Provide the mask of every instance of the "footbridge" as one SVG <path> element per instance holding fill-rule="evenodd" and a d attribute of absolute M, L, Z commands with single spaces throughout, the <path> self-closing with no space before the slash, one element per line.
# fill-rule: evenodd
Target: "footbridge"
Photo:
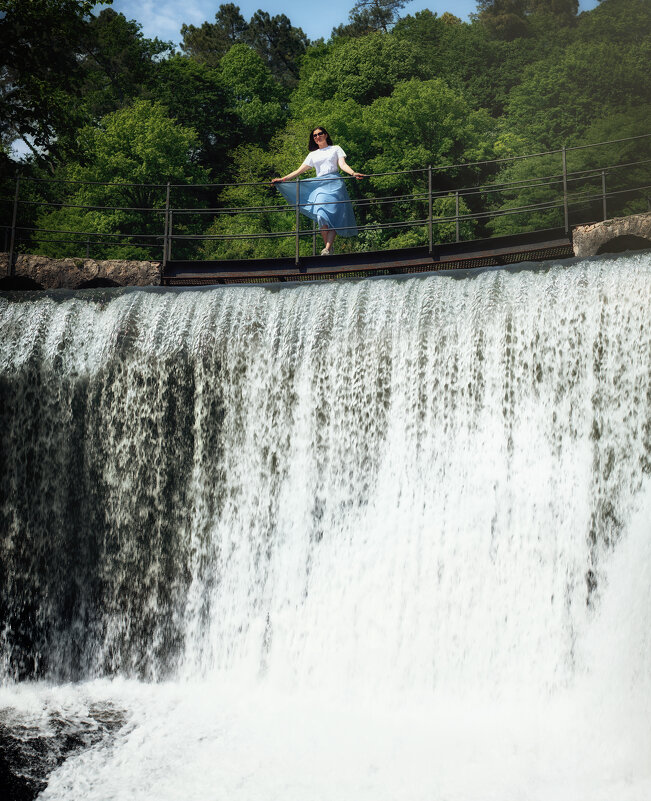
<path fill-rule="evenodd" d="M 651 132 L 637 136 L 488 161 L 443 165 L 370 175 L 361 181 L 347 178 L 360 233 L 356 239 L 336 239 L 336 254 L 320 257 L 320 238 L 314 224 L 302 215 L 297 183 L 295 204 L 289 206 L 267 180 L 247 183 L 198 185 L 171 183 L 151 185 L 112 183 L 87 185 L 82 182 L 17 177 L 13 198 L 1 197 L 9 275 L 13 275 L 17 253 L 39 253 L 90 259 L 144 259 L 157 266 L 161 285 L 188 285 L 322 280 L 489 267 L 573 256 L 573 228 L 646 211 L 651 208 Z M 83 221 L 83 230 L 73 230 L 60 224 L 68 218 Z M 75 213 L 58 217 L 56 213 L 67 210 Z"/>
<path fill-rule="evenodd" d="M 479 240 L 438 244 L 430 251 L 427 246 L 378 251 L 341 253 L 328 256 L 312 255 L 299 257 L 297 265 L 294 258 L 246 259 L 226 262 L 170 260 L 163 266 L 162 281 L 168 285 L 186 285 L 304 281 L 396 275 L 446 270 L 501 266 L 526 261 L 567 258 L 573 255 L 572 241 L 563 228 Z"/>

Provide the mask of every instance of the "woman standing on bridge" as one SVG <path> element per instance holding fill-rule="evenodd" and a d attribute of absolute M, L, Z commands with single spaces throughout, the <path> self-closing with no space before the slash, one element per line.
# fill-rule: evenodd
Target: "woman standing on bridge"
<path fill-rule="evenodd" d="M 353 170 L 346 164 L 346 154 L 341 147 L 333 145 L 330 137 L 324 126 L 318 126 L 311 131 L 308 146 L 309 153 L 300 167 L 284 177 L 274 178 L 272 182 L 290 204 L 296 205 L 296 182 L 284 186 L 283 183 L 313 168 L 316 170 L 317 179 L 310 179 L 300 182 L 298 200 L 301 213 L 318 222 L 324 245 L 321 255 L 332 255 L 334 240 L 337 234 L 347 237 L 357 235 L 357 227 L 351 202 L 345 183 L 338 173 L 339 168 L 357 179 L 362 179 L 364 175 Z"/>

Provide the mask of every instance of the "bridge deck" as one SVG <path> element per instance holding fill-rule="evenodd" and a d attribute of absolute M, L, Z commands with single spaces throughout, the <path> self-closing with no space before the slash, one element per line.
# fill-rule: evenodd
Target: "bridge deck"
<path fill-rule="evenodd" d="M 454 269 L 479 268 L 570 257 L 573 253 L 571 238 L 562 228 L 487 239 L 436 245 L 431 253 L 424 247 L 372 252 L 301 257 L 297 267 L 292 257 L 225 261 L 168 261 L 162 272 L 162 284 L 167 285 L 199 285 L 237 283 L 256 283 L 318 280 L 404 274 Z"/>

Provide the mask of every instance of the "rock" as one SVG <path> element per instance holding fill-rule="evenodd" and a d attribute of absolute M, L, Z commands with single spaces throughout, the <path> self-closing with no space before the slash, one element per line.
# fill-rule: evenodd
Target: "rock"
<path fill-rule="evenodd" d="M 647 212 L 620 218 L 616 218 L 589 225 L 578 226 L 573 229 L 573 246 L 575 256 L 582 258 L 593 256 L 602 253 L 615 253 L 627 250 L 636 250 L 651 248 L 651 212 Z"/>
<path fill-rule="evenodd" d="M 5 788 L 2 798 L 14 801 L 33 801 L 46 789 L 49 775 L 67 759 L 100 743 L 110 743 L 116 733 L 126 722 L 126 713 L 109 703 L 104 705 L 92 705 L 86 714 L 77 714 L 66 709 L 49 709 L 46 718 L 36 719 L 9 707 L 0 710 L 0 788 Z"/>
<path fill-rule="evenodd" d="M 88 258 L 75 258 L 55 259 L 39 255 L 19 254 L 15 263 L 15 273 L 13 277 L 8 276 L 8 253 L 0 253 L 0 274 L 11 280 L 29 279 L 44 289 L 55 289 L 59 288 L 76 289 L 81 287 L 156 286 L 160 285 L 160 263 L 147 261 L 107 260 L 100 261 Z M 16 289 L 33 287 L 11 286 Z"/>

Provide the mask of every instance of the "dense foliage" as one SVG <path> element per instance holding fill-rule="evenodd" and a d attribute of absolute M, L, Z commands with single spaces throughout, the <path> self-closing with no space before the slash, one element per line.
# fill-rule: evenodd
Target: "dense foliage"
<path fill-rule="evenodd" d="M 140 25 L 107 7 L 97 14 L 93 0 L 0 0 L 0 32 L 6 45 L 0 54 L 0 174 L 4 230 L 10 223 L 15 176 L 21 173 L 20 225 L 26 228 L 19 248 L 54 254 L 146 257 L 160 253 L 166 186 L 170 182 L 174 224 L 175 256 L 214 258 L 291 254 L 294 213 L 270 186 L 270 178 L 294 170 L 304 159 L 308 131 L 321 124 L 347 152 L 350 165 L 371 177 L 351 186 L 359 222 L 368 226 L 357 239 L 342 241 L 342 248 L 363 249 L 421 244 L 427 241 L 428 165 L 432 166 L 436 242 L 456 237 L 455 213 L 467 214 L 458 233 L 465 238 L 561 224 L 563 214 L 558 202 L 562 147 L 566 146 L 574 222 L 600 214 L 600 187 L 607 181 L 611 214 L 648 208 L 651 140 L 645 138 L 588 151 L 572 147 L 650 133 L 651 4 L 646 0 L 603 0 L 596 9 L 578 14 L 578 0 L 480 0 L 471 22 L 426 11 L 401 17 L 403 0 L 359 0 L 326 41 L 311 42 L 284 14 L 273 17 L 259 9 L 248 22 L 234 3 L 220 5 L 213 22 L 182 26 L 181 53 L 171 43 L 144 37 Z M 19 161 L 11 147 L 17 141 L 30 152 Z M 311 252 L 310 225 L 305 221 L 304 252 Z M 491 192 L 476 193 L 472 187 L 491 184 Z M 632 194 L 619 190 L 631 186 L 648 187 Z M 604 167 L 623 164 L 629 167 L 601 172 Z M 538 158 L 514 158 L 546 151 Z M 154 184 L 146 190 L 129 185 Z"/>

